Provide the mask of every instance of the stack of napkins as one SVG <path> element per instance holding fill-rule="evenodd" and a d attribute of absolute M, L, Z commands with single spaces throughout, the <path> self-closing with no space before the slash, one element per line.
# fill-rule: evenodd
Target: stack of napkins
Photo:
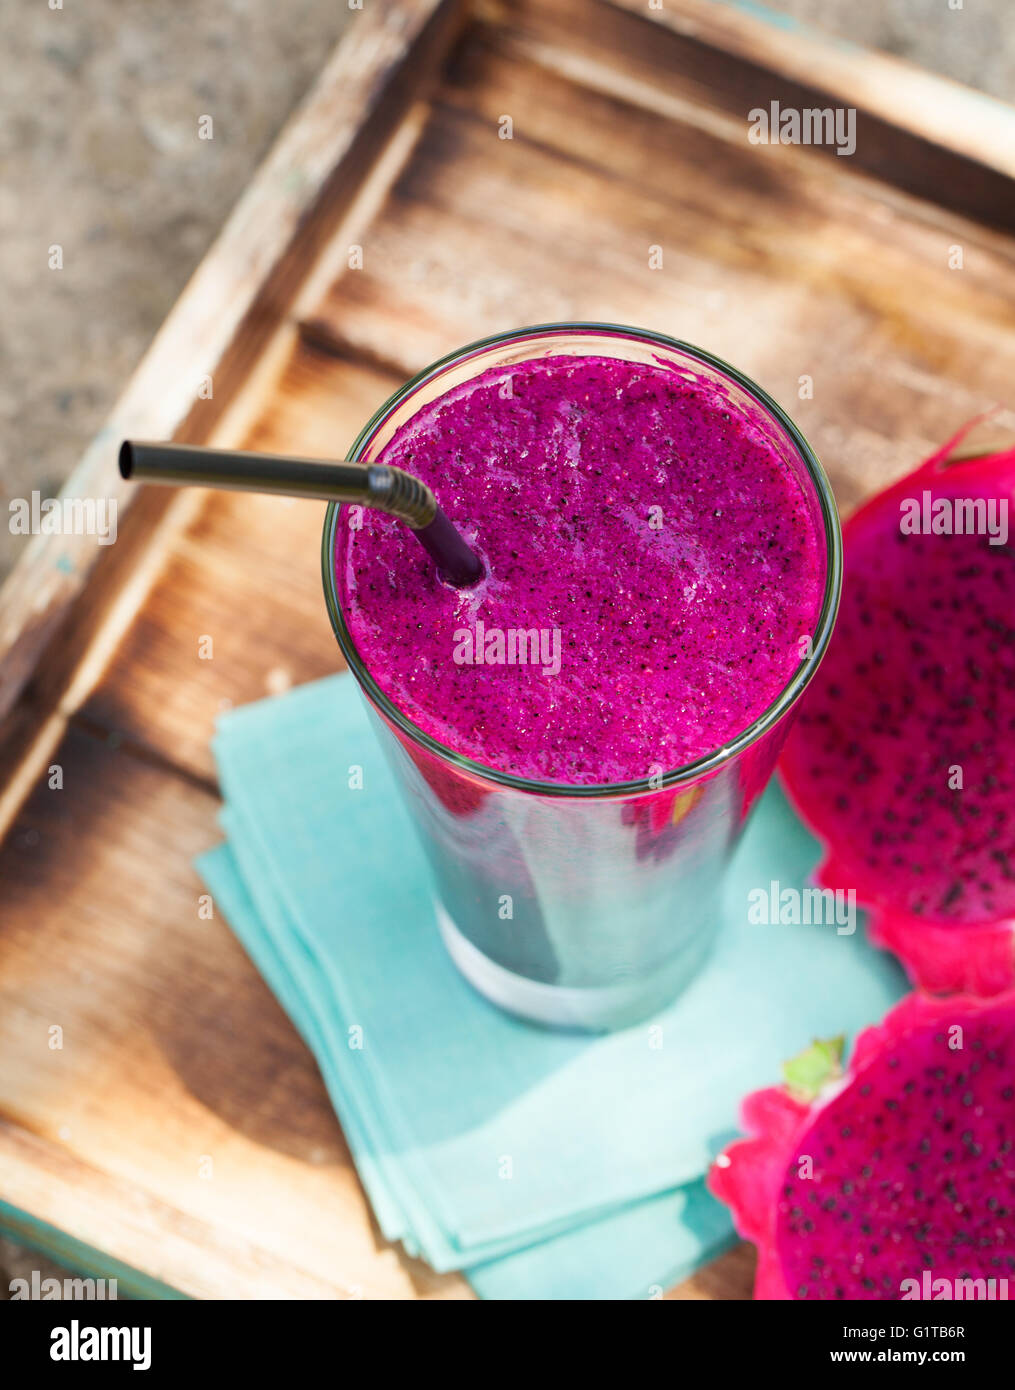
<path fill-rule="evenodd" d="M 513 1019 L 486 1002 L 457 974 L 437 933 L 429 871 L 351 676 L 337 676 L 231 713 L 222 720 L 214 745 L 225 801 L 222 823 L 228 841 L 197 864 L 217 904 L 315 1055 L 383 1233 L 440 1270 L 461 1269 L 482 1296 L 502 1298 L 647 1298 L 693 1271 L 733 1239 L 727 1213 L 704 1191 L 703 1176 L 717 1149 L 736 1131 L 739 1100 L 748 1090 L 777 1081 L 781 1063 L 817 1036 L 851 1034 L 880 1017 L 905 987 L 890 958 L 832 926 L 753 926 L 748 919 L 750 890 L 804 886 L 818 849 L 774 786 L 756 813 L 730 876 L 719 939 L 707 967 L 679 1000 L 648 1022 L 605 1037 L 546 1031 Z"/>

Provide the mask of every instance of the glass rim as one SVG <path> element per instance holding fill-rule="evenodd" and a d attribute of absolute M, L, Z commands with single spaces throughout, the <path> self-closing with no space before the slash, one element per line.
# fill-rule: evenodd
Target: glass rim
<path fill-rule="evenodd" d="M 322 537 L 322 574 L 326 603 L 335 636 L 349 667 L 367 697 L 383 716 L 413 742 L 464 773 L 488 782 L 537 795 L 594 799 L 624 798 L 683 787 L 718 770 L 765 736 L 794 705 L 814 675 L 827 648 L 837 612 L 842 582 L 842 530 L 832 490 L 823 468 L 801 431 L 778 403 L 754 381 L 718 357 L 694 345 L 654 331 L 615 324 L 577 321 L 541 324 L 487 336 L 439 358 L 407 381 L 376 410 L 361 430 L 348 457 L 356 462 L 380 427 L 406 398 L 441 373 L 489 350 L 525 340 L 581 335 L 626 338 L 680 353 L 722 373 L 748 394 L 785 432 L 803 462 L 816 493 L 825 529 L 826 561 L 825 589 L 809 656 L 802 661 L 778 695 L 756 719 L 725 745 L 664 774 L 621 782 L 577 785 L 526 778 L 486 765 L 452 749 L 417 726 L 378 685 L 359 655 L 338 599 L 334 560 L 336 535 L 342 503 L 328 503 Z"/>

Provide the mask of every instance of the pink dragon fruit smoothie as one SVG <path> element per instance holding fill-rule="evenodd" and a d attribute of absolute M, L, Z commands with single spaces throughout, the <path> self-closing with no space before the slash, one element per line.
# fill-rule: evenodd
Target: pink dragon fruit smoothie
<path fill-rule="evenodd" d="M 623 782 L 683 766 L 717 749 L 748 726 L 775 700 L 800 662 L 800 639 L 813 633 L 824 593 L 824 558 L 799 484 L 749 421 L 731 413 L 721 393 L 660 367 L 595 357 L 553 357 L 486 372 L 437 400 L 403 425 L 379 457 L 426 480 L 486 563 L 487 576 L 470 590 L 444 584 L 407 531 L 379 512 L 364 517 L 338 558 L 340 594 L 359 653 L 384 691 L 417 727 L 480 764 L 525 778 L 582 785 Z M 510 653 L 497 635 L 513 630 L 546 634 L 538 660 L 521 665 Z"/>
<path fill-rule="evenodd" d="M 759 721 L 785 733 L 780 703 L 815 657 L 829 598 L 828 516 L 811 474 L 759 404 L 715 371 L 655 352 L 557 351 L 543 340 L 528 358 L 470 361 L 468 371 L 394 422 L 370 459 L 421 477 L 485 564 L 484 577 L 470 589 L 446 585 L 407 529 L 384 514 L 347 509 L 333 518 L 330 553 L 340 640 L 376 711 L 435 869 L 439 922 L 458 962 L 486 993 L 529 1017 L 582 1022 L 602 991 L 644 995 L 646 981 L 686 977 L 688 960 L 699 960 L 721 867 L 778 752 L 772 738 L 730 754 Z M 680 887 L 698 899 L 692 922 L 678 901 Z M 517 979 L 538 987 L 519 1004 Z M 578 995 L 561 1019 L 557 1005 L 568 992 Z"/>

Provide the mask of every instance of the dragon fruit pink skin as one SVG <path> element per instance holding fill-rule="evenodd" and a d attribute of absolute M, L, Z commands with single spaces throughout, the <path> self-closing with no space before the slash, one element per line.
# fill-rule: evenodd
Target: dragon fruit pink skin
<path fill-rule="evenodd" d="M 954 439 L 921 467 L 863 506 L 844 526 L 844 588 L 836 631 L 787 741 L 780 765 L 784 784 L 800 816 L 827 849 L 816 878 L 823 887 L 856 892 L 859 903 L 869 909 L 872 940 L 898 954 L 915 983 L 929 990 L 994 994 L 1015 985 L 1015 536 L 998 545 L 984 535 L 903 535 L 900 526 L 902 499 L 991 499 L 1011 505 L 1015 487 L 1015 450 L 948 465 Z"/>
<path fill-rule="evenodd" d="M 999 1299 L 1015 1289 L 1015 991 L 993 998 L 908 996 L 878 1025 L 859 1035 L 846 1075 L 809 1103 L 781 1087 L 756 1092 L 742 1104 L 742 1122 L 752 1137 L 734 1142 L 718 1159 L 707 1180 L 711 1191 L 731 1208 L 738 1233 L 758 1247 L 756 1299 L 900 1299 L 913 1293 L 907 1280 L 994 1279 Z"/>

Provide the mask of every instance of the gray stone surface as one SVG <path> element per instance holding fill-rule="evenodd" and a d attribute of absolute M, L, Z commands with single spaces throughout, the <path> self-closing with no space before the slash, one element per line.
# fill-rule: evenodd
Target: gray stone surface
<path fill-rule="evenodd" d="M 9 497 L 56 492 L 98 426 L 285 119 L 312 83 L 350 13 L 343 0 L 63 0 L 63 9 L 51 10 L 45 0 L 6 0 L 0 11 L 0 53 L 4 54 L 0 107 L 0 279 L 3 285 L 0 341 L 0 515 L 7 518 Z M 26 541 L 0 527 L 0 574 Z M 198 139 L 198 120 L 212 115 L 214 139 Z M 49 269 L 49 247 L 62 246 L 63 270 Z"/>
<path fill-rule="evenodd" d="M 766 0 L 770 8 L 780 10 L 809 25 L 872 48 L 880 49 L 1009 102 L 1015 99 L 1015 12 L 1011 0 Z"/>

